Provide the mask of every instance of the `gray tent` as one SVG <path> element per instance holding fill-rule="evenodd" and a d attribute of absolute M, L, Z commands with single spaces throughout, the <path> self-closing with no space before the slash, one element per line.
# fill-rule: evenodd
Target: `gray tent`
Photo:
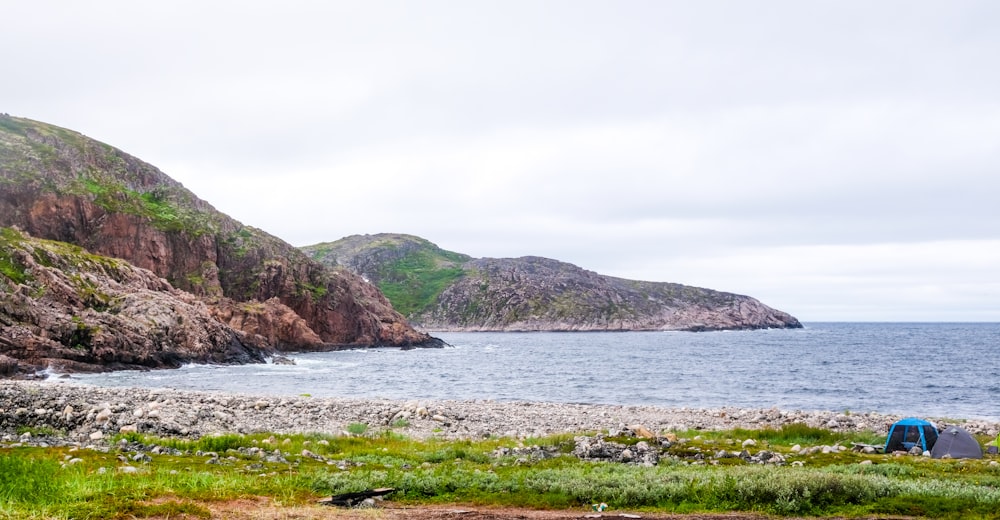
<path fill-rule="evenodd" d="M 979 459 L 983 458 L 982 448 L 976 439 L 968 431 L 956 426 L 951 426 L 940 433 L 938 438 L 931 451 L 931 457 L 936 458 L 962 458 Z"/>

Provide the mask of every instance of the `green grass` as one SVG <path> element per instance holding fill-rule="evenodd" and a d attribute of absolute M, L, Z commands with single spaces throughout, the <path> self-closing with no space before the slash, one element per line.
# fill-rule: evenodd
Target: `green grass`
<path fill-rule="evenodd" d="M 368 425 L 364 423 L 352 423 L 347 426 L 347 432 L 353 435 L 357 436 L 362 435 L 366 433 L 368 429 Z"/>
<path fill-rule="evenodd" d="M 846 434 L 837 433 L 826 429 L 811 427 L 801 423 L 785 424 L 779 429 L 768 428 L 757 430 L 736 429 L 726 433 L 729 438 L 740 439 L 751 439 L 773 443 L 794 445 L 795 444 L 832 444 L 846 441 L 850 436 Z"/>
<path fill-rule="evenodd" d="M 15 247 L 19 248 L 26 238 L 14 228 L 0 228 L 0 275 L 5 276 L 16 284 L 23 284 L 31 280 L 31 276 L 27 273 L 26 268 L 15 256 L 13 252 Z"/>
<path fill-rule="evenodd" d="M 137 192 L 113 177 L 95 172 L 78 178 L 75 185 L 70 188 L 70 192 L 91 195 L 95 204 L 111 212 L 130 214 L 146 218 L 154 227 L 163 231 L 178 232 L 198 236 L 214 231 L 214 226 L 211 215 L 190 207 L 181 200 L 184 197 L 168 187 L 159 187 L 143 192 Z"/>
<path fill-rule="evenodd" d="M 389 498 L 405 505 L 454 503 L 587 510 L 592 503 L 606 502 L 612 511 L 630 510 L 680 513 L 741 511 L 782 516 L 833 516 L 912 515 L 939 518 L 1000 518 L 1000 468 L 983 461 L 938 460 L 845 452 L 811 456 L 791 455 L 790 445 L 809 438 L 852 442 L 866 435 L 825 433 L 793 425 L 781 430 L 705 432 L 702 439 L 675 442 L 656 467 L 582 461 L 566 454 L 572 444 L 571 434 L 520 441 L 527 445 L 557 446 L 562 455 L 534 461 L 515 455 L 493 457 L 497 447 L 516 447 L 519 441 L 508 439 L 446 441 L 409 439 L 391 432 L 344 437 L 314 434 L 280 435 L 261 434 L 209 436 L 193 440 L 129 434 L 110 440 L 117 447 L 120 440 L 178 451 L 152 456 L 152 463 L 128 462 L 139 470 L 131 475 L 123 473 L 116 448 L 109 452 L 55 448 L 0 448 L 0 518 L 139 518 L 151 516 L 209 518 L 206 502 L 264 495 L 286 505 L 308 504 L 322 496 L 388 486 L 398 490 Z M 731 463 L 715 465 L 694 456 L 734 444 L 741 438 L 765 439 L 769 448 L 803 465 L 761 466 L 734 459 Z M 259 455 L 279 451 L 288 462 L 268 461 Z M 323 461 L 301 454 L 303 449 L 319 456 Z M 64 464 L 71 457 L 82 459 L 74 464 Z"/>
<path fill-rule="evenodd" d="M 405 316 L 412 316 L 428 308 L 443 290 L 465 275 L 465 271 L 460 267 L 448 263 L 442 264 L 440 256 L 428 251 L 419 250 L 383 267 L 379 287 L 390 301 L 394 308 Z"/>

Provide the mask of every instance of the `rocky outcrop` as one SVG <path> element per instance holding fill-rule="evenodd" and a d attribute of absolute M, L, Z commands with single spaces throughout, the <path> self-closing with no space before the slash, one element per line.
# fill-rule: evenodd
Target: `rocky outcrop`
<path fill-rule="evenodd" d="M 94 255 L 81 248 L 63 243 L 35 239 L 13 228 L 0 228 L 0 352 L 0 376 L 29 375 L 46 368 L 58 371 L 100 371 L 112 369 L 157 368 L 177 367 L 185 363 L 245 363 L 262 362 L 271 351 L 263 338 L 247 334 L 226 325 L 214 318 L 205 304 L 196 297 L 176 289 L 153 273 L 117 259 Z"/>
<path fill-rule="evenodd" d="M 635 281 L 601 275 L 564 262 L 538 257 L 525 257 L 513 259 L 478 259 L 442 250 L 424 239 L 405 235 L 381 234 L 348 237 L 340 241 L 302 248 L 312 257 L 327 264 L 349 267 L 382 287 L 412 322 L 428 330 L 445 331 L 598 331 L 621 330 L 681 330 L 694 331 L 801 327 L 799 321 L 787 313 L 768 307 L 752 297 L 673 283 Z"/>
<path fill-rule="evenodd" d="M 0 226 L 16 226 L 33 236 L 79 245 L 97 254 L 122 259 L 166 279 L 172 286 L 203 298 L 208 305 L 222 305 L 212 313 L 230 323 L 267 338 L 272 344 L 289 350 L 332 348 L 343 346 L 438 346 L 442 342 L 413 329 L 376 288 L 349 270 L 326 268 L 274 236 L 242 224 L 221 213 L 152 166 L 117 149 L 68 130 L 25 119 L 0 115 Z M 232 302 L 254 305 L 264 301 L 264 311 L 278 313 L 273 316 L 241 311 Z M 302 320 L 292 319 L 289 310 Z"/>

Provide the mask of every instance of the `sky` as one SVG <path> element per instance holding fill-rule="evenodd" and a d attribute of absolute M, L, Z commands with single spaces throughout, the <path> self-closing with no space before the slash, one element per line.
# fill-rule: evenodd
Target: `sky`
<path fill-rule="evenodd" d="M 0 111 L 73 129 L 144 159 L 235 219 L 302 246 L 358 234 L 409 233 L 473 257 L 544 256 L 600 273 L 632 279 L 674 282 L 749 295 L 807 322 L 832 321 L 1000 321 L 1000 2 L 949 0 L 517 1 L 102 1 L 0 0 Z"/>

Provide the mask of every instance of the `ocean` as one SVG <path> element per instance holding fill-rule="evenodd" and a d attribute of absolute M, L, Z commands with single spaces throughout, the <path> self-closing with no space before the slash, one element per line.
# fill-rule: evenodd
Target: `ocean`
<path fill-rule="evenodd" d="M 290 354 L 296 365 L 190 365 L 176 370 L 132 371 L 73 376 L 68 380 L 102 386 L 148 387 L 275 395 L 299 395 L 424 400 L 439 399 L 568 402 L 699 408 L 740 407 L 838 411 L 856 413 L 875 412 L 941 418 L 980 418 L 1000 422 L 1000 323 L 808 323 L 804 329 L 709 332 L 454 333 L 434 334 L 452 346 L 441 349 L 361 349 L 322 353 Z"/>

